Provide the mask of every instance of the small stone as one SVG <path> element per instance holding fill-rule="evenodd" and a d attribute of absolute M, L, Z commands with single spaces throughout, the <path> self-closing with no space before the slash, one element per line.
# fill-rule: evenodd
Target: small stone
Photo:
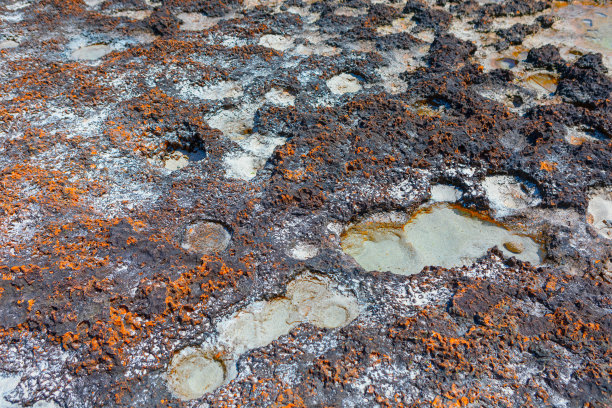
<path fill-rule="evenodd" d="M 522 243 L 518 242 L 508 241 L 503 244 L 504 247 L 509 251 L 513 253 L 518 254 L 522 253 L 524 250 L 524 246 Z"/>
<path fill-rule="evenodd" d="M 231 236 L 225 227 L 220 224 L 213 222 L 202 222 L 189 226 L 186 231 L 182 246 L 183 248 L 203 255 L 207 255 L 224 250 L 228 246 Z"/>

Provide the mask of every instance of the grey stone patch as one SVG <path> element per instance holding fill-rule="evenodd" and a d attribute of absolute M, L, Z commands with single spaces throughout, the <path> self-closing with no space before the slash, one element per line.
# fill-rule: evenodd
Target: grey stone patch
<path fill-rule="evenodd" d="M 17 48 L 19 45 L 20 44 L 16 41 L 12 40 L 2 40 L 4 41 L 0 41 L 0 50 Z"/>
<path fill-rule="evenodd" d="M 539 205 L 542 201 L 540 193 L 537 187 L 532 183 L 521 179 L 515 176 L 500 175 L 486 177 L 482 183 L 482 186 L 486 193 L 490 208 L 494 211 L 496 217 L 503 217 L 514 212 Z"/>
<path fill-rule="evenodd" d="M 433 202 L 455 202 L 459 200 L 462 195 L 462 191 L 454 186 L 450 185 L 439 184 L 431 186 L 431 196 L 430 200 Z"/>
<path fill-rule="evenodd" d="M 362 89 L 362 86 L 358 78 L 350 74 L 342 73 L 331 78 L 326 81 L 327 86 L 333 94 L 340 95 L 348 93 L 354 93 Z"/>
<path fill-rule="evenodd" d="M 292 37 L 280 35 L 266 34 L 261 37 L 258 43 L 259 45 L 279 51 L 285 51 L 293 47 L 294 41 Z"/>
<path fill-rule="evenodd" d="M 97 60 L 110 53 L 112 49 L 109 45 L 105 44 L 94 44 L 81 47 L 75 50 L 71 54 L 71 58 L 75 60 L 85 60 L 90 61 Z"/>
<path fill-rule="evenodd" d="M 608 239 L 612 239 L 612 189 L 608 188 L 593 191 L 589 199 L 587 210 L 587 221 L 597 232 L 600 236 Z"/>

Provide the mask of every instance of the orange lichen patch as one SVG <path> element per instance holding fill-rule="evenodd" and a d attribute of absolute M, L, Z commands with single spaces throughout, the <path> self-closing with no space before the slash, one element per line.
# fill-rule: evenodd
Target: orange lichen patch
<path fill-rule="evenodd" d="M 557 163 L 553 162 L 546 161 L 542 161 L 541 163 L 540 161 L 540 170 L 544 170 L 548 172 L 552 172 L 556 170 L 557 166 Z"/>
<path fill-rule="evenodd" d="M 112 97 L 111 88 L 103 84 L 106 74 L 97 68 L 89 67 L 75 62 L 71 63 L 50 63 L 42 68 L 39 60 L 27 58 L 14 61 L 8 61 L 8 68 L 15 74 L 12 79 L 0 85 L 0 90 L 8 95 L 16 95 L 4 103 L 8 112 L 12 115 L 22 112 L 36 112 L 47 108 L 50 101 L 66 98 L 71 101 L 74 108 L 79 108 L 99 102 L 104 97 Z"/>
<path fill-rule="evenodd" d="M 245 275 L 247 271 L 235 270 L 224 263 L 218 258 L 208 256 L 204 256 L 202 265 L 192 270 L 182 273 L 180 277 L 174 281 L 168 282 L 167 287 L 166 304 L 169 311 L 180 309 L 185 310 L 184 306 L 190 306 L 182 301 L 189 299 L 192 291 L 190 287 L 192 285 L 198 283 L 202 293 L 195 303 L 205 303 L 211 294 L 229 286 L 236 288 L 238 277 Z M 209 264 L 214 262 L 218 277 L 211 275 Z"/>
<path fill-rule="evenodd" d="M 586 322 L 570 311 L 557 309 L 553 314 L 547 316 L 554 325 L 555 330 L 542 338 L 564 338 L 568 348 L 575 352 L 582 352 L 583 349 L 592 349 L 594 342 L 598 343 L 602 341 L 606 342 L 610 342 L 610 333 L 603 329 L 599 323 L 591 322 Z"/>
<path fill-rule="evenodd" d="M 141 319 L 135 314 L 127 310 L 127 308 L 123 307 L 116 308 L 110 307 L 110 320 L 115 325 L 116 329 L 122 336 L 129 345 L 131 336 L 132 338 L 142 327 Z"/>
<path fill-rule="evenodd" d="M 68 14 L 66 15 L 75 14 L 81 14 L 83 11 L 83 7 L 84 3 L 80 0 L 45 0 L 41 2 L 41 6 L 51 6 L 56 9 L 63 14 Z"/>
<path fill-rule="evenodd" d="M 241 406 L 247 403 L 254 403 L 258 406 L 279 408 L 283 407 L 290 408 L 305 408 L 308 406 L 304 400 L 304 390 L 297 389 L 276 378 L 261 378 L 249 377 L 249 395 L 248 399 L 230 387 L 213 400 L 213 406 L 221 408 L 227 408 Z"/>
<path fill-rule="evenodd" d="M 76 188 L 68 182 L 69 174 L 60 171 L 43 169 L 39 167 L 23 164 L 16 164 L 3 170 L 0 174 L 0 208 L 2 216 L 12 216 L 29 204 L 38 204 L 49 208 L 53 208 L 59 211 L 78 202 L 84 191 Z"/>
<path fill-rule="evenodd" d="M 52 265 L 59 269 L 81 270 L 91 268 L 99 268 L 108 264 L 109 259 L 109 255 L 99 256 L 101 250 L 110 246 L 108 239 L 108 228 L 120 222 L 120 220 L 96 220 L 84 219 L 83 221 L 62 225 L 50 225 L 47 229 L 36 236 L 35 241 L 46 248 L 45 254 L 53 256 L 54 261 Z M 85 236 L 71 239 L 70 242 L 65 242 L 59 235 L 64 231 L 69 231 L 77 228 L 83 228 L 94 231 L 93 239 Z"/>
<path fill-rule="evenodd" d="M 142 154 L 146 157 L 150 157 L 168 149 L 182 148 L 189 150 L 196 148 L 210 138 L 214 139 L 218 136 L 218 132 L 209 128 L 203 118 L 203 114 L 207 108 L 206 105 L 201 105 L 196 109 L 181 100 L 169 96 L 157 88 L 153 88 L 150 92 L 131 101 L 128 105 L 128 115 L 119 123 L 112 121 L 108 123 L 109 127 L 106 133 L 115 144 L 127 146 L 133 150 Z M 167 135 L 177 131 L 183 126 L 189 134 L 188 138 L 171 141 L 167 139 Z"/>

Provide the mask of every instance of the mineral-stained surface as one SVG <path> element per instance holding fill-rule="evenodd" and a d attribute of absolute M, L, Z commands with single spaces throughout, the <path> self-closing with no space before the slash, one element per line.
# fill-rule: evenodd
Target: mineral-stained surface
<path fill-rule="evenodd" d="M 607 1 L 490 0 L 1 0 L 0 13 L 0 407 L 612 407 L 612 216 L 612 7 Z M 346 230 L 375 214 L 412 214 L 435 201 L 445 201 L 533 240 L 545 255 L 537 265 L 522 261 L 523 242 L 505 243 L 464 266 L 446 269 L 434 254 L 431 264 L 412 276 L 363 269 L 340 245 Z M 285 322 L 281 331 L 273 320 L 265 342 L 230 320 L 276 303 Z M 316 276 L 326 289 L 309 289 L 296 320 L 291 320 L 297 283 L 304 276 Z M 227 326 L 249 341 L 239 354 L 227 359 Z"/>

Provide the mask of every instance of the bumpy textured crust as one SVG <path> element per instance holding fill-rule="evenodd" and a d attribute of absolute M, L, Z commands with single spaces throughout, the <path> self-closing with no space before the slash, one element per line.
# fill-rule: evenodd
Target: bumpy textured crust
<path fill-rule="evenodd" d="M 565 61 L 553 45 L 530 50 L 520 69 L 546 68 L 558 83 L 555 92 L 542 98 L 516 81 L 515 71 L 485 68 L 479 55 L 521 43 L 526 36 L 549 28 L 551 1 L 508 0 L 500 4 L 436 1 L 226 1 L 216 0 L 118 1 L 44 0 L 0 3 L 0 35 L 12 45 L 0 51 L 0 370 L 21 377 L 21 383 L 7 398 L 22 405 L 50 399 L 63 407 L 201 406 L 222 407 L 507 407 L 542 406 L 603 407 L 612 405 L 610 243 L 590 228 L 585 215 L 589 190 L 611 187 L 612 83 L 600 54 Z M 411 277 L 365 271 L 342 253 L 335 225 L 346 225 L 366 214 L 387 210 L 412 211 L 429 198 L 429 187 L 436 183 L 452 184 L 463 190 L 462 205 L 478 213 L 490 208 L 480 182 L 490 174 L 512 174 L 536 184 L 543 197 L 541 207 L 516 213 L 511 222 L 527 227 L 545 245 L 548 266 L 536 267 L 505 258 L 496 249 L 472 266 L 449 270 L 433 267 Z M 362 306 L 361 316 L 343 329 L 325 330 L 305 323 L 267 347 L 248 352 L 238 362 L 238 378 L 196 401 L 180 401 L 167 390 L 164 373 L 175 352 L 215 337 L 215 323 L 251 302 L 281 295 L 292 278 L 304 270 L 325 274 L 354 294 Z M 207 123 L 215 113 L 254 105 L 244 138 L 273 135 L 286 140 L 262 159 L 256 176 L 249 181 L 228 177 L 227 157 L 245 148 L 238 136 L 229 137 Z M 182 248 L 186 227 L 202 220 L 221 224 L 232 237 L 227 249 L 203 256 Z M 357 93 L 331 94 L 325 81 L 343 72 L 355 76 L 362 87 Z M 458 38 L 450 27 L 459 20 L 495 38 L 487 46 Z M 240 95 L 201 98 L 194 89 L 223 82 L 240 83 Z M 318 50 L 309 56 L 260 44 L 265 34 Z M 91 44 L 108 44 L 111 52 L 96 60 L 73 60 L 72 51 Z M 181 13 L 198 13 L 216 21 L 196 32 L 181 29 Z M 194 158 L 187 167 L 172 172 L 157 164 L 177 149 Z M 382 74 L 397 50 L 415 55 L 390 79 Z M 598 137 L 577 146 L 564 140 L 568 128 L 587 129 Z M 264 99 L 271 89 L 281 89 L 296 97 L 292 105 L 280 106 Z M 289 250 L 302 241 L 319 249 L 307 260 L 292 259 Z M 492 21 L 517 16 L 543 16 L 538 21 L 499 28 Z M 412 25 L 405 33 L 381 30 L 402 17 Z M 487 93 L 512 96 L 509 104 L 486 97 Z M 388 81 L 400 84 L 391 92 Z"/>

